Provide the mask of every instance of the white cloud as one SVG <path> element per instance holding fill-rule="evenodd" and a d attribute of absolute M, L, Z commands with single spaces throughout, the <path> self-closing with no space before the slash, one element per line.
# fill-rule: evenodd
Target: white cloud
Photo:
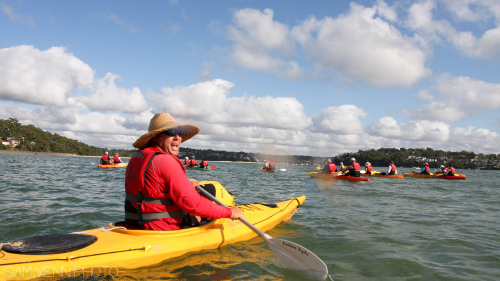
<path fill-rule="evenodd" d="M 314 65 L 322 69 L 326 69 L 346 80 L 354 79 L 373 86 L 382 87 L 407 87 L 430 74 L 431 70 L 425 67 L 426 54 L 419 48 L 415 40 L 402 35 L 400 31 L 380 18 L 375 16 L 378 10 L 376 5 L 371 9 L 352 2 L 350 12 L 334 19 L 327 17 L 321 20 L 311 17 L 292 29 L 292 35 L 303 47 L 305 51 L 305 57 Z M 383 5 L 379 5 L 384 15 L 394 18 Z"/>
<path fill-rule="evenodd" d="M 497 28 L 488 29 L 479 39 L 470 31 L 458 31 L 447 21 L 443 19 L 434 21 L 432 12 L 436 7 L 435 1 L 430 0 L 422 2 L 415 3 L 409 8 L 408 26 L 418 32 L 428 40 L 432 40 L 440 43 L 442 37 L 453 45 L 464 54 L 470 57 L 493 61 L 500 58 L 500 28 L 498 25 L 500 18 L 500 3 L 491 1 L 447 1 L 448 6 L 453 13 L 462 20 L 475 21 L 480 20 L 485 20 L 484 11 L 493 11 L 497 22 Z M 474 13 L 469 6 L 474 3 L 478 8 Z M 492 13 L 486 13 L 488 18 Z"/>
<path fill-rule="evenodd" d="M 446 4 L 445 8 L 449 10 L 454 15 L 457 20 L 462 21 L 479 22 L 484 22 L 493 17 L 500 19 L 500 2 L 493 0 L 440 0 Z"/>
<path fill-rule="evenodd" d="M 285 55 L 289 55 L 293 53 L 295 45 L 289 34 L 288 26 L 273 20 L 274 13 L 272 9 L 266 9 L 262 12 L 255 9 L 247 8 L 236 11 L 233 16 L 234 26 L 228 26 L 229 38 L 235 42 L 230 58 L 237 64 L 249 69 L 266 71 L 277 74 L 279 78 L 288 79 L 300 79 L 304 74 L 304 70 L 294 61 L 288 61 L 277 57 L 273 57 L 271 54 L 283 53 Z"/>
<path fill-rule="evenodd" d="M 93 81 L 94 72 L 89 66 L 71 54 L 66 52 L 66 49 L 62 47 L 53 47 L 45 51 L 41 51 L 31 46 L 23 45 L 0 49 L 0 99 L 42 105 L 63 106 L 67 105 L 67 98 L 71 96 L 73 89 L 90 87 Z"/>
<path fill-rule="evenodd" d="M 490 83 L 468 77 L 454 77 L 446 73 L 436 79 L 436 84 L 431 88 L 422 91 L 424 97 L 428 97 L 432 102 L 423 106 L 419 109 L 402 110 L 411 118 L 420 119 L 436 120 L 448 123 L 454 123 L 464 118 L 478 113 L 484 110 L 496 110 L 500 109 L 500 84 Z M 430 94 L 430 90 L 439 93 L 440 99 L 436 98 Z"/>
<path fill-rule="evenodd" d="M 471 150 L 477 153 L 496 153 L 500 152 L 498 147 L 498 143 L 500 143 L 500 135 L 487 129 L 472 127 L 474 126 L 464 127 L 466 128 L 458 127 L 454 129 L 450 139 L 450 142 L 454 144 L 458 151 L 463 149 L 467 150 Z"/>
<path fill-rule="evenodd" d="M 371 135 L 379 136 L 391 139 L 401 140 L 426 141 L 445 142 L 449 139 L 450 128 L 448 124 L 442 122 L 423 120 L 415 122 L 414 120 L 407 123 L 398 124 L 396 120 L 391 117 L 382 117 L 379 121 L 366 127 L 366 131 Z"/>
<path fill-rule="evenodd" d="M 221 79 L 214 80 L 200 83 L 184 87 L 180 86 L 173 88 L 163 87 L 160 94 L 148 93 L 148 99 L 155 103 L 159 110 L 168 112 L 177 117 L 201 121 L 209 123 L 233 124 L 241 126 L 252 126 L 256 125 L 265 127 L 281 129 L 303 129 L 311 125 L 311 119 L 306 116 L 303 106 L 295 98 L 285 97 L 280 97 L 276 98 L 270 97 L 229 97 L 229 91 L 235 84 Z"/>
<path fill-rule="evenodd" d="M 120 77 L 111 73 L 107 73 L 104 78 L 96 80 L 91 96 L 82 96 L 77 99 L 85 104 L 93 111 L 119 111 L 127 113 L 139 113 L 147 110 L 149 106 L 139 88 L 135 87 L 131 89 L 128 89 L 117 87 L 114 82 L 114 80 Z"/>
<path fill-rule="evenodd" d="M 11 20 L 23 23 L 25 23 L 33 27 L 35 23 L 34 19 L 31 16 L 27 15 L 22 15 L 15 13 L 11 7 L 3 3 L 1 5 L 1 9 L 4 14 L 8 16 Z"/>
<path fill-rule="evenodd" d="M 319 114 L 314 116 L 313 120 L 314 128 L 311 130 L 329 134 L 329 133 L 333 133 L 341 135 L 360 134 L 364 132 L 359 117 L 366 117 L 368 114 L 364 110 L 353 105 L 342 105 L 340 106 L 333 106 L 322 110 Z"/>

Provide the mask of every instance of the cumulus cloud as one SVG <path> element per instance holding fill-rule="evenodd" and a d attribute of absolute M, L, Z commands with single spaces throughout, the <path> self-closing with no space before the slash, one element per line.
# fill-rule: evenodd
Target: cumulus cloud
<path fill-rule="evenodd" d="M 65 106 L 67 103 L 66 99 L 72 94 L 73 89 L 90 87 L 93 81 L 94 71 L 87 65 L 67 51 L 62 47 L 53 47 L 45 51 L 40 51 L 32 46 L 23 45 L 0 49 L 0 99 L 6 100 L 23 102 L 38 105 Z"/>
<path fill-rule="evenodd" d="M 364 110 L 353 105 L 342 105 L 340 106 L 333 106 L 322 110 L 319 114 L 314 116 L 313 121 L 313 131 L 316 131 L 329 134 L 332 133 L 343 135 L 360 134 L 364 132 L 361 122 L 358 118 L 365 117 L 368 115 Z"/>
<path fill-rule="evenodd" d="M 174 88 L 166 87 L 162 88 L 160 94 L 152 93 L 147 93 L 148 99 L 155 103 L 159 111 L 164 111 L 185 119 L 197 120 L 209 123 L 235 124 L 243 126 L 252 126 L 256 125 L 265 127 L 281 129 L 303 129 L 311 125 L 311 119 L 306 116 L 303 106 L 295 98 L 285 97 L 256 97 L 252 96 L 248 97 L 229 97 L 229 91 L 235 84 L 221 79 L 216 79 L 211 81 L 203 82 L 187 86 L 179 86 Z"/>
<path fill-rule="evenodd" d="M 350 13 L 335 18 L 327 17 L 321 20 L 311 17 L 292 29 L 292 35 L 304 48 L 305 56 L 312 64 L 322 69 L 326 69 L 338 75 L 345 80 L 356 80 L 376 87 L 407 87 L 430 74 L 431 70 L 425 67 L 426 54 L 419 47 L 415 39 L 402 35 L 400 31 L 376 15 L 381 13 L 387 17 L 395 19 L 393 10 L 388 9 L 383 1 L 379 1 L 379 5 L 369 8 L 352 2 Z"/>
<path fill-rule="evenodd" d="M 391 117 L 383 117 L 376 123 L 366 126 L 367 134 L 384 137 L 390 139 L 421 141 L 429 141 L 444 142 L 448 140 L 450 132 L 450 128 L 448 124 L 442 122 L 423 120 L 415 122 L 414 120 L 407 123 L 398 124 L 396 120 Z"/>
<path fill-rule="evenodd" d="M 450 139 L 450 142 L 454 144 L 458 151 L 463 150 L 471 150 L 477 153 L 490 153 L 494 151 L 498 152 L 498 144 L 500 141 L 500 136 L 497 132 L 493 132 L 487 129 L 477 128 L 473 126 L 467 127 L 458 127 L 454 129 Z"/>
<path fill-rule="evenodd" d="M 119 111 L 127 113 L 141 113 L 149 108 L 148 104 L 141 92 L 139 88 L 135 87 L 131 89 L 128 89 L 117 87 L 113 81 L 120 77 L 111 73 L 107 73 L 104 78 L 97 80 L 90 96 L 82 96 L 77 99 L 88 106 L 91 111 Z"/>
<path fill-rule="evenodd" d="M 433 101 L 419 109 L 402 109 L 405 114 L 412 118 L 419 119 L 425 119 L 442 121 L 448 123 L 454 123 L 464 118 L 478 113 L 484 110 L 495 110 L 500 109 L 500 84 L 491 83 L 467 77 L 453 77 L 449 74 L 445 73 L 436 79 L 436 84 L 429 89 L 423 90 L 424 96 Z M 430 94 L 430 90 L 435 92 L 439 95 L 439 99 Z"/>
<path fill-rule="evenodd" d="M 430 0 L 414 3 L 409 10 L 409 16 L 407 22 L 408 26 L 416 31 L 421 35 L 426 38 L 440 43 L 442 39 L 448 41 L 464 54 L 470 57 L 493 61 L 500 58 L 500 28 L 497 23 L 497 27 L 486 31 L 479 39 L 470 31 L 458 31 L 447 21 L 443 19 L 439 20 L 435 20 L 432 13 L 436 6 L 435 1 Z M 493 13 L 497 22 L 500 19 L 500 3 L 493 1 L 475 1 L 475 3 L 467 1 L 446 1 L 448 7 L 458 19 L 470 21 L 485 20 L 485 14 L 487 18 Z M 472 11 L 470 7 L 474 4 L 476 11 Z"/>
<path fill-rule="evenodd" d="M 278 53 L 283 53 L 288 56 L 294 52 L 295 44 L 290 36 L 288 26 L 273 20 L 274 13 L 272 9 L 266 9 L 262 12 L 255 9 L 247 8 L 236 11 L 233 16 L 234 25 L 228 27 L 229 33 L 229 38 L 235 42 L 230 58 L 237 64 L 249 69 L 266 71 L 277 74 L 280 78 L 287 79 L 297 79 L 303 76 L 304 70 L 294 61 L 290 61 L 276 57 Z"/>

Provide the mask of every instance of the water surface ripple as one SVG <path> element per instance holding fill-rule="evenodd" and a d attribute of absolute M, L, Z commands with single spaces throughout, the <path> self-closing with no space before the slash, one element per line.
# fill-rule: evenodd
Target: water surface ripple
<path fill-rule="evenodd" d="M 310 178 L 305 172 L 312 171 L 312 166 L 280 165 L 286 172 L 268 173 L 260 171 L 261 164 L 223 163 L 210 163 L 218 168 L 212 171 L 188 171 L 188 176 L 201 180 L 217 180 L 235 196 L 238 204 L 280 201 L 304 194 L 308 198 L 290 222 L 280 224 L 268 233 L 272 236 L 292 241 L 310 249 L 327 264 L 332 280 L 500 280 L 500 171 L 458 170 L 468 176 L 462 181 L 411 178 L 399 179 L 372 178 L 370 182 L 328 181 Z M 65 233 L 106 226 L 109 222 L 123 220 L 124 181 L 125 169 L 98 169 L 97 164 L 99 158 L 0 154 L 0 203 L 1 243 L 37 235 Z M 145 268 L 127 270 L 120 279 L 137 280 L 303 280 L 301 277 L 279 266 L 274 255 L 260 237 L 248 241 L 234 244 L 218 249 L 192 253 Z M 400 172 L 408 172 L 412 169 L 400 168 Z"/>

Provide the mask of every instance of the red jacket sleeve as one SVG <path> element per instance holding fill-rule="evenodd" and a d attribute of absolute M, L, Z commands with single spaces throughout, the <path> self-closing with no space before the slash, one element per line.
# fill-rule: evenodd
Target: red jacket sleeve
<path fill-rule="evenodd" d="M 157 155 L 152 162 L 152 168 L 156 170 L 156 174 L 159 174 L 164 181 L 164 190 L 168 193 L 171 200 L 183 210 L 190 214 L 197 215 L 202 217 L 215 219 L 222 218 L 231 218 L 232 212 L 229 208 L 221 206 L 200 195 L 192 185 L 182 167 L 182 163 L 177 158 L 170 155 Z"/>

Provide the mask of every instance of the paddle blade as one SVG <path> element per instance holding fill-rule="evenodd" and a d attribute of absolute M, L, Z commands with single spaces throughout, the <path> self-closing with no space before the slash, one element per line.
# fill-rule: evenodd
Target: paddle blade
<path fill-rule="evenodd" d="M 313 253 L 300 245 L 289 241 L 274 238 L 267 241 L 271 249 L 278 258 L 280 262 L 288 269 L 294 271 L 304 277 L 317 280 L 325 280 L 328 275 L 328 269 L 324 262 Z"/>
<path fill-rule="evenodd" d="M 286 169 L 278 169 L 281 171 L 286 171 Z"/>
<path fill-rule="evenodd" d="M 216 166 L 210 166 L 211 169 L 216 169 Z"/>

